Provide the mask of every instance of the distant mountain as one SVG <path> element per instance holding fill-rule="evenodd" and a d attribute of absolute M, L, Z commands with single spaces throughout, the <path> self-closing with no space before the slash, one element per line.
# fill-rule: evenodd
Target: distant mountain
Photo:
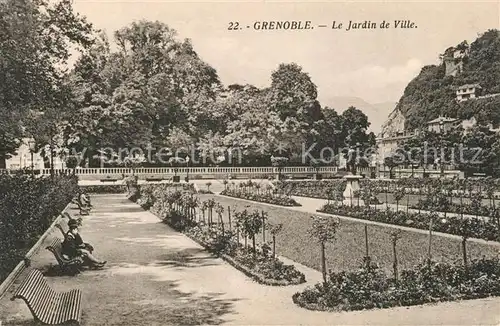
<path fill-rule="evenodd" d="M 382 124 L 384 123 L 388 115 L 395 109 L 396 102 L 370 103 L 361 98 L 357 97 L 335 96 L 337 97 L 332 97 L 321 103 L 327 106 L 334 109 L 340 113 L 347 109 L 348 107 L 353 106 L 359 109 L 364 112 L 367 116 L 370 123 L 370 130 L 377 134 L 381 131 Z"/>

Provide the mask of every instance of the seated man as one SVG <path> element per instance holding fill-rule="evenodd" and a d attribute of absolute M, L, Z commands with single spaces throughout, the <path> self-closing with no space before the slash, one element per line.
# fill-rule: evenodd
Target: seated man
<path fill-rule="evenodd" d="M 66 255 L 71 258 L 79 256 L 83 258 L 85 265 L 92 267 L 103 267 L 106 263 L 106 261 L 99 261 L 96 257 L 92 255 L 91 251 L 93 248 L 88 244 L 83 242 L 82 238 L 78 232 L 78 228 L 79 224 L 77 220 L 71 219 L 68 223 L 69 230 L 67 232 L 64 241 L 62 245 L 62 253 Z"/>
<path fill-rule="evenodd" d="M 86 193 L 82 191 L 80 195 L 80 202 L 84 205 L 91 207 L 92 207 L 89 195 Z"/>

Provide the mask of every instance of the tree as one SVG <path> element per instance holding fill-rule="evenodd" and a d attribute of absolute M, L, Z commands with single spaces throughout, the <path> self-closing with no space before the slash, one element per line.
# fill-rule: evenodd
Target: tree
<path fill-rule="evenodd" d="M 70 56 L 70 49 L 82 50 L 92 44 L 92 27 L 85 19 L 74 13 L 70 0 L 51 1 L 5 0 L 0 3 L 0 23 L 2 27 L 0 33 L 0 77 L 2 81 L 0 88 L 0 120 L 2 121 L 0 131 L 0 167 L 5 166 L 5 161 L 18 147 L 20 138 L 26 136 L 40 136 L 45 130 L 30 128 L 37 123 L 29 121 L 32 116 L 38 118 L 40 114 L 49 110 L 58 112 L 56 117 L 63 118 L 69 98 L 65 81 L 66 72 L 63 68 Z M 50 130 L 55 130 L 57 123 L 46 122 Z M 38 139 L 39 147 L 46 145 Z"/>
<path fill-rule="evenodd" d="M 289 64 L 280 64 L 276 70 L 271 74 L 271 86 L 267 93 L 266 101 L 271 111 L 277 113 L 279 118 L 285 125 L 289 129 L 293 129 L 294 133 L 294 139 L 287 139 L 285 142 L 292 153 L 297 153 L 302 151 L 302 146 L 308 148 L 319 139 L 321 127 L 319 124 L 323 119 L 323 114 L 321 106 L 317 100 L 317 88 L 307 73 L 302 71 L 301 67 L 294 63 Z M 318 152 L 321 148 L 312 149 L 311 156 L 317 157 Z M 310 157 L 295 157 L 304 163 Z M 284 136 L 289 135 L 285 131 Z"/>
<path fill-rule="evenodd" d="M 399 167 L 406 163 L 407 161 L 406 152 L 401 148 L 397 148 L 395 151 L 388 156 L 384 157 L 384 166 L 388 168 L 389 168 L 389 174 L 390 178 L 393 178 L 393 172 L 394 168 Z"/>
<path fill-rule="evenodd" d="M 257 255 L 256 246 L 255 235 L 259 232 L 262 226 L 265 221 L 262 217 L 260 212 L 256 210 L 250 213 L 246 209 L 241 212 L 237 212 L 235 215 L 237 222 L 237 224 L 241 231 L 245 236 L 245 242 L 247 237 L 252 239 L 252 247 L 253 257 L 256 261 L 256 253 Z"/>
<path fill-rule="evenodd" d="M 323 279 L 325 287 L 327 286 L 327 275 L 326 258 L 325 247 L 326 243 L 333 241 L 335 239 L 337 231 L 340 225 L 340 220 L 329 217 L 325 217 L 318 215 L 316 216 L 312 216 L 312 225 L 308 232 L 309 232 L 310 236 L 317 240 L 321 247 L 321 259 L 322 271 Z"/>
<path fill-rule="evenodd" d="M 497 175 L 500 161 L 499 140 L 498 134 L 493 131 L 487 126 L 479 124 L 473 127 L 463 135 L 461 142 L 463 144 L 461 154 L 458 158 L 460 164 L 460 168 L 465 170 L 470 173 L 473 172 L 484 172 L 493 175 Z"/>
<path fill-rule="evenodd" d="M 467 246 L 467 241 L 469 238 L 474 236 L 474 231 L 473 233 L 474 228 L 473 221 L 470 219 L 466 218 L 462 218 L 457 222 L 459 223 L 458 228 L 460 234 L 462 238 L 461 244 L 462 250 L 463 259 L 464 267 L 467 271 L 468 264 L 466 263 L 468 262 L 467 255 L 467 251 L 466 244 Z"/>
<path fill-rule="evenodd" d="M 347 170 L 355 175 L 357 166 L 366 166 L 369 164 L 371 155 L 375 154 L 372 151 L 375 145 L 375 135 L 372 133 L 368 133 L 367 130 L 370 124 L 366 115 L 360 110 L 351 106 L 341 114 L 342 122 L 342 126 L 341 139 L 343 139 L 344 147 L 342 151 L 347 163 Z"/>

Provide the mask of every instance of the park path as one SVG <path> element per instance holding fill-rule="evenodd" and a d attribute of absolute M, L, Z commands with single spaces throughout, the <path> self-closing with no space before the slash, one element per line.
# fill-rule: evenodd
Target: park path
<path fill-rule="evenodd" d="M 234 268 L 203 250 L 198 244 L 159 221 L 157 217 L 129 201 L 122 195 L 97 195 L 92 197 L 94 208 L 89 216 L 84 217 L 82 232 L 84 239 L 94 245 L 98 255 L 108 260 L 108 267 L 99 271 L 86 271 L 76 277 L 62 276 L 49 272 L 48 281 L 56 290 L 83 289 L 83 325 L 196 325 L 217 324 L 240 325 L 418 325 L 495 325 L 500 323 L 500 299 L 496 298 L 402 308 L 343 313 L 314 312 L 303 309 L 293 304 L 291 297 L 295 292 L 321 279 L 319 272 L 303 266 L 298 266 L 310 281 L 304 285 L 285 287 L 273 287 L 261 285 L 252 281 Z M 9 301 L 9 293 L 0 300 L 0 320 L 5 325 L 33 325 L 31 314 L 21 300 Z M 32 268 L 46 269 L 55 261 L 47 250 L 41 250 L 33 259 Z M 60 235 L 56 229 L 47 240 Z M 17 281 L 14 288 L 25 273 Z"/>

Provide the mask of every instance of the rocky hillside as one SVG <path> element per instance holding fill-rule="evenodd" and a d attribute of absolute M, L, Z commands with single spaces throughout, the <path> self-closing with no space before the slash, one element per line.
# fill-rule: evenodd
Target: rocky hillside
<path fill-rule="evenodd" d="M 477 121 L 492 124 L 497 127 L 500 123 L 500 96 L 475 100 L 470 100 L 459 103 L 455 100 L 457 87 L 466 84 L 478 84 L 482 87 L 480 95 L 500 93 L 500 32 L 496 30 L 490 30 L 479 36 L 470 46 L 466 41 L 445 50 L 441 56 L 443 60 L 440 65 L 431 65 L 423 67 L 419 75 L 414 78 L 407 86 L 395 110 L 383 127 L 384 134 L 398 127 L 401 123 L 401 116 L 405 119 L 405 130 L 412 130 L 441 115 L 463 119 L 468 119 L 475 117 Z"/>

